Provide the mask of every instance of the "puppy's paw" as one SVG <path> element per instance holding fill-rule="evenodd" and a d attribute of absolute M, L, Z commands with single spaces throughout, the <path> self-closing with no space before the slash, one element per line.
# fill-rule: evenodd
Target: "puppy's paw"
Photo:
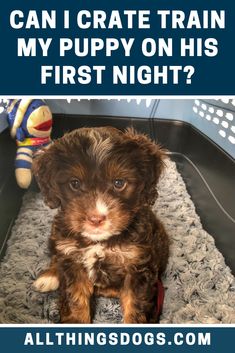
<path fill-rule="evenodd" d="M 144 324 L 148 323 L 146 317 L 146 315 L 142 314 L 137 315 L 133 314 L 134 315 L 124 315 L 124 318 L 123 323 L 126 324 Z"/>
<path fill-rule="evenodd" d="M 39 292 L 48 292 L 57 290 L 59 287 L 59 281 L 58 277 L 54 274 L 52 274 L 49 272 L 45 272 L 37 278 L 38 279 L 34 281 L 33 286 L 34 290 L 38 291 Z"/>

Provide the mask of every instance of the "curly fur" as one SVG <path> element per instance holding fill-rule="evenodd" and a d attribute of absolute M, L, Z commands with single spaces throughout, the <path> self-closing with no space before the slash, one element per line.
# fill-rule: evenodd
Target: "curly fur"
<path fill-rule="evenodd" d="M 61 322 L 88 323 L 92 321 L 91 299 L 95 295 L 114 297 L 120 297 L 125 323 L 143 323 L 156 321 L 155 303 L 157 294 L 155 284 L 166 266 L 168 258 L 168 238 L 163 226 L 150 209 L 157 196 L 156 186 L 164 165 L 164 151 L 144 135 L 129 129 L 124 133 L 111 127 L 91 129 L 87 128 L 79 129 L 67 134 L 36 156 L 33 165 L 33 170 L 46 202 L 52 208 L 59 208 L 54 220 L 49 244 L 52 258 L 50 267 L 39 276 L 34 285 L 38 291 L 54 290 L 59 286 L 61 301 Z M 116 187 L 114 182 L 121 183 L 121 187 Z M 72 186 L 75 179 L 76 187 Z"/>

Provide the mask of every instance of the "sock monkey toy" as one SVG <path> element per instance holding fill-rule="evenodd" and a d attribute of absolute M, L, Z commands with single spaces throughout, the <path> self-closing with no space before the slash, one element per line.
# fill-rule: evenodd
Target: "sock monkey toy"
<path fill-rule="evenodd" d="M 8 116 L 7 116 L 12 138 L 16 138 L 17 148 L 15 163 L 15 173 L 17 182 L 20 187 L 25 189 L 28 188 L 31 183 L 32 177 L 31 169 L 32 163 L 32 158 L 35 151 L 47 145 L 51 142 L 50 137 L 52 126 L 52 115 L 50 109 L 43 100 L 39 99 L 10 99 L 7 108 Z"/>

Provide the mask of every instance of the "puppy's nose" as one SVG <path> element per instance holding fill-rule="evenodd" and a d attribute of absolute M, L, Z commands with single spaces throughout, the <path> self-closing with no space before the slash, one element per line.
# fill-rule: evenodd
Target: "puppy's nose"
<path fill-rule="evenodd" d="M 101 214 L 97 215 L 92 215 L 88 217 L 88 221 L 94 226 L 99 226 L 103 224 L 106 218 L 106 216 Z"/>

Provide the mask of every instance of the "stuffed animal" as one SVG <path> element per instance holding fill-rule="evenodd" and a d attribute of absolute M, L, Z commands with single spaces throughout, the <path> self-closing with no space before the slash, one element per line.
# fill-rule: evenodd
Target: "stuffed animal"
<path fill-rule="evenodd" d="M 39 149 L 48 145 L 51 141 L 50 137 L 52 126 L 52 115 L 50 109 L 42 99 L 24 99 L 16 100 L 10 99 L 7 108 L 8 116 L 8 122 L 12 138 L 16 138 L 17 148 L 15 163 L 15 169 L 16 181 L 21 188 L 27 189 L 31 183 L 32 178 L 31 167 L 33 154 Z"/>

